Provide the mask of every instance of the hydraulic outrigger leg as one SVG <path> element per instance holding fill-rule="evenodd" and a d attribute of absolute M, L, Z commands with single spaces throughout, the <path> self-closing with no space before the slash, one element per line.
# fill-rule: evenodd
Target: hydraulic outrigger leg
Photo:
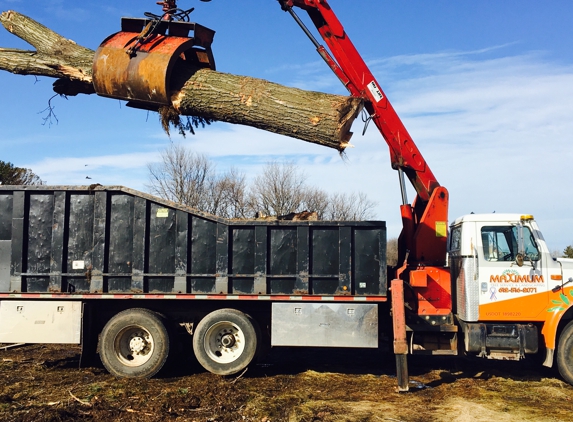
<path fill-rule="evenodd" d="M 393 347 L 396 358 L 396 371 L 397 375 L 398 391 L 405 392 L 409 390 L 409 380 L 407 359 L 408 349 L 406 334 L 405 307 L 404 298 L 404 283 L 401 279 L 397 278 L 391 281 L 392 311 L 392 315 L 394 339 Z M 397 271 L 397 276 L 399 277 L 405 266 Z"/>

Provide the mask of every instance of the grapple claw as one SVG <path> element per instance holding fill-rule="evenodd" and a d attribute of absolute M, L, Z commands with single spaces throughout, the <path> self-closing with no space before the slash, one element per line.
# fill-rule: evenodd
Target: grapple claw
<path fill-rule="evenodd" d="M 96 52 L 93 65 L 93 82 L 95 90 L 98 95 L 129 101 L 128 106 L 156 110 L 161 106 L 171 104 L 170 80 L 172 71 L 179 60 L 196 67 L 216 69 L 211 47 L 215 32 L 198 24 L 190 22 L 160 21 L 154 22 L 149 19 L 123 18 L 121 31 L 105 39 Z M 155 26 L 151 32 L 149 26 L 152 21 Z"/>

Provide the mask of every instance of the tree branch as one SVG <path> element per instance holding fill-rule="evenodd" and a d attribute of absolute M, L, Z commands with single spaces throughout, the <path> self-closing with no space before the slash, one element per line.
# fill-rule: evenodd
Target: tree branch
<path fill-rule="evenodd" d="M 14 11 L 7 11 L 0 14 L 0 21 L 5 28 L 11 33 L 35 47 L 38 53 L 47 56 L 60 56 L 70 65 L 82 70 L 87 75 L 91 75 L 91 70 L 94 52 L 93 50 L 80 46 L 72 40 L 65 38 L 36 21 L 26 16 Z"/>
<path fill-rule="evenodd" d="M 0 23 L 11 33 L 35 47 L 36 51 L 0 48 L 0 69 L 16 74 L 45 76 L 66 79 L 87 85 L 83 90 L 93 92 L 91 75 L 94 51 L 78 45 L 74 41 L 67 39 L 32 19 L 15 11 L 7 11 L 0 14 Z M 57 92 L 66 95 L 75 95 L 72 93 Z"/>

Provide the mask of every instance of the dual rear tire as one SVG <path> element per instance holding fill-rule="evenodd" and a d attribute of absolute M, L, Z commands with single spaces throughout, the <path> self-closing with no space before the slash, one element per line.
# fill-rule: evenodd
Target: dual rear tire
<path fill-rule="evenodd" d="M 99 341 L 99 355 L 104 366 L 113 376 L 132 378 L 148 378 L 157 374 L 163 367 L 168 359 L 171 346 L 166 320 L 160 315 L 147 309 L 136 308 L 123 311 L 111 318 L 102 330 Z M 193 334 L 193 350 L 198 361 L 206 370 L 219 375 L 231 375 L 239 372 L 248 366 L 255 356 L 260 339 L 260 333 L 256 322 L 249 316 L 235 309 L 220 309 L 207 314 L 197 325 Z"/>
<path fill-rule="evenodd" d="M 99 352 L 102 363 L 111 374 L 118 377 L 137 378 L 149 378 L 158 373 L 164 365 L 169 355 L 170 347 L 170 340 L 164 319 L 156 313 L 146 309 L 133 308 L 123 311 L 117 314 L 106 324 L 101 333 L 99 344 Z"/>
<path fill-rule="evenodd" d="M 198 361 L 206 370 L 219 375 L 231 375 L 239 372 L 248 366 L 255 356 L 257 349 L 257 345 L 260 341 L 260 335 L 256 323 L 247 315 L 234 309 L 219 309 L 205 316 L 198 324 L 193 335 L 193 350 Z"/>

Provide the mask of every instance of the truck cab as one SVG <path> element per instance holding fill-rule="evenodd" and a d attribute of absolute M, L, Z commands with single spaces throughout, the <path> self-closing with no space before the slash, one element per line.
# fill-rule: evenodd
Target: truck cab
<path fill-rule="evenodd" d="M 525 357 L 526 353 L 536 353 L 539 348 L 547 350 L 545 365 L 552 366 L 558 330 L 560 322 L 570 320 L 572 315 L 566 315 L 570 304 L 573 300 L 573 259 L 553 258 L 533 216 L 516 214 L 469 214 L 456 219 L 450 229 L 449 250 L 449 261 L 455 298 L 454 309 L 464 333 L 465 352 L 474 352 L 484 357 L 517 360 Z"/>

